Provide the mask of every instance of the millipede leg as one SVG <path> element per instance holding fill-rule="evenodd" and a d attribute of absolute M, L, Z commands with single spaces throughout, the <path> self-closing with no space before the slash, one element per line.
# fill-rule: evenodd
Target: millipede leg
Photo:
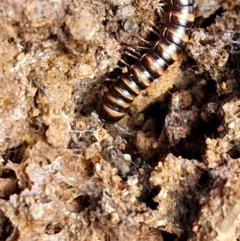
<path fill-rule="evenodd" d="M 121 76 L 104 95 L 98 112 L 102 120 L 109 123 L 113 123 L 118 121 L 124 117 L 135 97 L 143 90 L 150 86 L 151 82 L 163 74 L 169 66 L 177 59 L 182 47 L 187 43 L 189 36 L 189 28 L 194 21 L 194 13 L 193 0 L 164 0 L 167 10 L 164 14 L 164 26 L 160 33 L 151 27 L 148 28 L 158 36 L 159 36 L 159 40 L 153 44 L 151 48 L 140 58 L 135 56 L 137 60 L 137 63 L 133 65 L 129 68 L 129 71 Z M 148 41 L 139 37 L 146 44 L 150 44 Z M 120 60 L 126 65 L 129 66 L 124 60 Z M 128 55 L 132 57 L 134 56 L 130 52 Z M 163 6 L 161 1 L 158 6 Z"/>

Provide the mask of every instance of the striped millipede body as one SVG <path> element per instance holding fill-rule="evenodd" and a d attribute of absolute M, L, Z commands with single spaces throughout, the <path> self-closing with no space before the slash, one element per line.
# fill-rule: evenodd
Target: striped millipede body
<path fill-rule="evenodd" d="M 104 95 L 98 109 L 99 116 L 104 121 L 110 123 L 116 122 L 123 118 L 130 106 L 136 96 L 140 94 L 140 91 L 145 89 L 150 86 L 153 80 L 161 76 L 168 67 L 170 65 L 177 59 L 182 47 L 187 43 L 189 36 L 189 29 L 194 21 L 194 9 L 193 4 L 194 0 L 165 0 L 167 10 L 164 15 L 164 28 L 160 33 L 158 41 L 154 43 L 151 49 L 145 54 L 141 58 L 137 63 L 131 66 L 128 72 L 122 75 Z"/>

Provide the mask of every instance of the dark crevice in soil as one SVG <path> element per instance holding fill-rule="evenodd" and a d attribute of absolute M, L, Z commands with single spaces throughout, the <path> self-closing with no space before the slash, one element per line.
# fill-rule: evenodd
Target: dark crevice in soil
<path fill-rule="evenodd" d="M 83 211 L 88 207 L 91 205 L 91 200 L 89 196 L 90 195 L 80 195 L 82 196 L 77 196 L 79 197 L 75 198 L 75 200 L 78 205 L 78 210 L 79 212 Z"/>
<path fill-rule="evenodd" d="M 147 189 L 145 188 L 142 193 L 140 197 L 139 196 L 139 201 L 140 201 L 146 204 L 146 206 L 152 209 L 152 210 L 156 210 L 158 205 L 158 203 L 153 200 L 155 196 L 159 193 L 160 190 L 159 187 L 154 187 Z"/>
<path fill-rule="evenodd" d="M 23 157 L 23 156 L 28 145 L 26 145 L 28 144 L 24 142 L 18 146 L 13 148 L 7 149 L 4 155 L 3 154 L 3 159 L 6 161 L 10 160 L 10 161 L 14 163 L 18 163 L 18 164 L 22 161 Z"/>
<path fill-rule="evenodd" d="M 0 209 L 0 241 L 4 241 L 8 239 L 8 238 L 11 234 L 13 230 L 13 227 L 10 221 L 4 214 Z"/>
<path fill-rule="evenodd" d="M 235 159 L 240 158 L 240 142 L 236 142 L 238 143 L 234 143 L 233 146 L 227 153 L 228 154 L 232 157 L 231 158 Z"/>
<path fill-rule="evenodd" d="M 207 18 L 205 19 L 201 19 L 200 22 L 201 22 L 200 27 L 205 28 L 206 28 L 213 24 L 214 23 L 217 16 L 221 16 L 224 11 L 222 8 L 219 8 L 215 13 L 211 15 Z"/>
<path fill-rule="evenodd" d="M 177 237 L 175 234 L 170 233 L 163 231 L 162 234 L 163 240 L 166 241 L 175 241 Z"/>

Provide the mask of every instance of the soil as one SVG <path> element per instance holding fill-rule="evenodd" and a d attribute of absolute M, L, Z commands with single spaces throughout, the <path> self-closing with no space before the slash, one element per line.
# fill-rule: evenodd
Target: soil
<path fill-rule="evenodd" d="M 103 94 L 122 72 L 126 72 L 128 68 L 121 63 L 134 64 L 134 55 L 143 54 L 157 38 L 156 34 L 163 25 L 164 2 L 153 0 L 62 0 L 58 1 L 38 0 L 6 0 L 0 2 L 0 80 L 0 189 L 0 241 L 41 241 L 123 241 L 127 240 L 178 241 L 240 241 L 240 114 L 240 0 L 195 0 L 196 19 L 192 28 L 189 41 L 176 62 L 146 90 L 137 97 L 125 117 L 116 124 L 105 124 L 98 118 L 96 107 Z"/>

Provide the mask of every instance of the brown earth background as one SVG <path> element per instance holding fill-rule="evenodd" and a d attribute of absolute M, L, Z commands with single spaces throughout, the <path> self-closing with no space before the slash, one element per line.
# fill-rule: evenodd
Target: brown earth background
<path fill-rule="evenodd" d="M 0 240 L 17 241 L 143 241 L 235 241 L 240 240 L 240 67 L 240 0 L 195 0 L 196 20 L 191 32 L 190 40 L 177 61 L 157 80 L 137 97 L 126 116 L 117 124 L 103 124 L 96 114 L 96 107 L 103 93 L 124 69 L 117 68 L 122 60 L 131 63 L 135 51 L 142 53 L 147 46 L 146 40 L 151 42 L 157 39 L 154 29 L 161 30 L 164 6 L 156 0 L 64 0 L 0 0 L 0 216 Z"/>

